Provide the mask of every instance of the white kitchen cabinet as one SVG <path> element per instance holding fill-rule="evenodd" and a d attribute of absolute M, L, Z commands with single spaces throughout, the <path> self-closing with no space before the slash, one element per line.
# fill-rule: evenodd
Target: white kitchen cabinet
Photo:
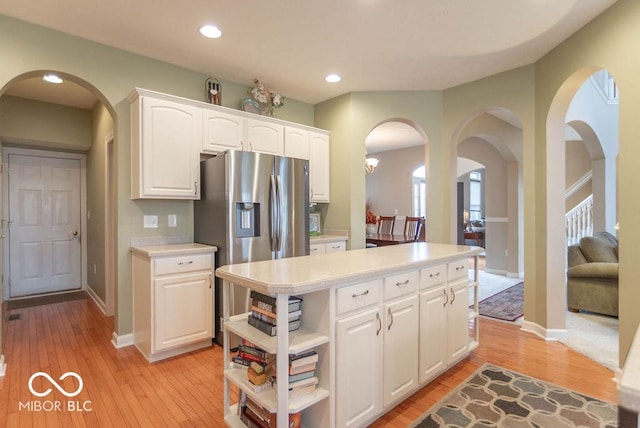
<path fill-rule="evenodd" d="M 258 119 L 248 118 L 246 124 L 247 143 L 243 146 L 245 151 L 260 152 L 280 156 L 284 155 L 284 126 L 280 124 Z"/>
<path fill-rule="evenodd" d="M 329 135 L 316 132 L 309 132 L 309 174 L 310 202 L 326 203 L 330 202 L 330 146 Z"/>
<path fill-rule="evenodd" d="M 421 270 L 420 321 L 419 380 L 422 384 L 432 379 L 467 355 L 470 350 L 468 293 L 470 284 L 468 278 L 468 261 L 464 259 L 447 264 Z"/>
<path fill-rule="evenodd" d="M 382 369 L 382 324 L 379 306 L 372 306 L 355 315 L 341 319 L 336 322 L 336 349 L 340 350 L 336 355 L 336 427 L 356 427 L 363 426 L 382 410 L 382 381 L 381 377 Z"/>
<path fill-rule="evenodd" d="M 419 300 L 417 295 L 412 295 L 384 305 L 384 315 L 385 319 L 383 331 L 383 406 L 386 407 L 405 397 L 409 393 L 417 388 L 418 384 L 418 340 L 417 342 L 419 322 Z M 398 358 L 399 354 L 403 357 Z"/>
<path fill-rule="evenodd" d="M 310 156 L 309 143 L 309 132 L 308 130 L 290 126 L 284 126 L 284 156 L 308 160 Z"/>
<path fill-rule="evenodd" d="M 220 111 L 209 108 L 210 109 L 203 109 L 203 116 L 202 120 L 203 128 L 203 134 L 201 150 L 205 153 L 215 154 L 229 149 L 238 150 L 242 150 L 245 132 L 246 118 L 238 115 Z"/>
<path fill-rule="evenodd" d="M 336 242 L 316 243 L 310 243 L 310 254 L 321 254 L 325 253 L 346 251 L 346 241 L 334 241 Z"/>
<path fill-rule="evenodd" d="M 211 341 L 214 335 L 213 292 L 213 270 L 214 264 L 213 247 L 196 244 L 183 244 L 132 248 L 133 310 L 133 326 L 134 344 L 150 363 L 155 361 L 211 345 Z"/>
<path fill-rule="evenodd" d="M 131 199 L 199 199 L 199 154 L 202 137 L 202 110 L 192 105 L 177 102 L 155 94 L 148 94 L 143 91 L 137 91 L 130 96 L 131 106 Z"/>

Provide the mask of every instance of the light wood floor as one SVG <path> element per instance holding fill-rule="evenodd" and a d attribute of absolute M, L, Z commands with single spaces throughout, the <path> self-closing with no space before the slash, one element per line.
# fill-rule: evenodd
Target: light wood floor
<path fill-rule="evenodd" d="M 117 350 L 110 343 L 114 319 L 104 317 L 90 299 L 4 312 L 4 352 L 8 366 L 6 377 L 0 379 L 0 426 L 51 427 L 113 426 L 172 427 L 178 426 L 223 427 L 222 350 L 218 346 L 149 365 L 133 346 Z M 548 343 L 532 335 L 520 332 L 514 325 L 482 319 L 481 324 L 481 346 L 468 358 L 397 406 L 373 426 L 380 427 L 405 427 L 425 412 L 436 402 L 484 363 L 488 362 L 615 403 L 616 396 L 612 372 L 559 343 Z M 84 380 L 84 390 L 76 397 L 69 400 L 56 391 L 41 400 L 87 402 L 87 412 L 53 411 L 36 412 L 20 409 L 20 404 L 34 399 L 28 388 L 29 377 L 37 371 L 49 372 L 54 379 L 69 371 L 76 371 Z M 33 383 L 38 391 L 51 387 L 50 383 L 39 379 Z M 68 391 L 75 389 L 75 384 L 67 378 L 63 383 Z M 20 313 L 20 319 L 7 322 L 7 316 Z"/>

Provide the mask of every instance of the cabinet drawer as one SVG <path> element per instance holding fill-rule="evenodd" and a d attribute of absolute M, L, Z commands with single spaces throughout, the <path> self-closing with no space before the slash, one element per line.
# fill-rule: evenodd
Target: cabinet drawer
<path fill-rule="evenodd" d="M 159 258 L 154 261 L 155 275 L 162 275 L 187 272 L 202 270 L 212 270 L 213 268 L 211 254 L 190 254 L 192 255 L 179 256 L 163 258 Z"/>
<path fill-rule="evenodd" d="M 349 286 L 338 289 L 336 298 L 337 304 L 337 315 L 343 314 L 352 310 L 375 304 L 379 301 L 382 282 L 380 279 L 370 281 Z"/>
<path fill-rule="evenodd" d="M 411 272 L 407 272 L 390 276 L 384 278 L 384 299 L 386 300 L 390 299 L 411 293 L 417 292 L 418 288 L 418 271 L 413 271 Z"/>
<path fill-rule="evenodd" d="M 445 264 L 421 270 L 420 275 L 420 288 L 422 289 L 427 288 L 444 283 L 446 281 L 446 277 L 447 269 Z"/>
<path fill-rule="evenodd" d="M 326 250 L 325 250 L 327 253 L 332 252 L 346 251 L 346 242 L 342 241 L 340 242 L 334 242 L 326 243 L 325 246 Z"/>
<path fill-rule="evenodd" d="M 468 259 L 462 259 L 448 264 L 448 273 L 447 277 L 448 281 L 453 281 L 457 279 L 463 278 L 467 278 L 468 276 L 469 263 Z"/>
<path fill-rule="evenodd" d="M 325 244 L 311 244 L 310 247 L 310 255 L 317 254 L 325 253 L 326 251 Z"/>

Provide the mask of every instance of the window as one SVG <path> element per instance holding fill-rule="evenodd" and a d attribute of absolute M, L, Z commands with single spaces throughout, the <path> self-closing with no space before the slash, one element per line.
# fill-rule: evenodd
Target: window
<path fill-rule="evenodd" d="M 470 217 L 469 215 L 471 221 L 480 220 L 482 217 L 482 175 L 479 171 L 474 171 L 469 174 L 469 188 L 470 186 L 469 195 L 469 209 Z"/>
<path fill-rule="evenodd" d="M 421 217 L 426 217 L 426 176 L 425 165 L 417 168 L 413 171 L 412 178 L 412 216 Z"/>

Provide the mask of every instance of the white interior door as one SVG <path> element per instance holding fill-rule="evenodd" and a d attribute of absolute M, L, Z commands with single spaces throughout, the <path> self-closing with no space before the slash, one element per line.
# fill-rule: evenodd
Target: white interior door
<path fill-rule="evenodd" d="M 9 170 L 9 218 L 11 222 L 9 229 L 9 253 L 10 265 L 9 294 L 11 298 L 30 295 L 70 290 L 81 288 L 81 263 L 82 257 L 81 240 L 81 175 L 80 160 L 53 157 L 9 154 L 8 164 Z"/>

